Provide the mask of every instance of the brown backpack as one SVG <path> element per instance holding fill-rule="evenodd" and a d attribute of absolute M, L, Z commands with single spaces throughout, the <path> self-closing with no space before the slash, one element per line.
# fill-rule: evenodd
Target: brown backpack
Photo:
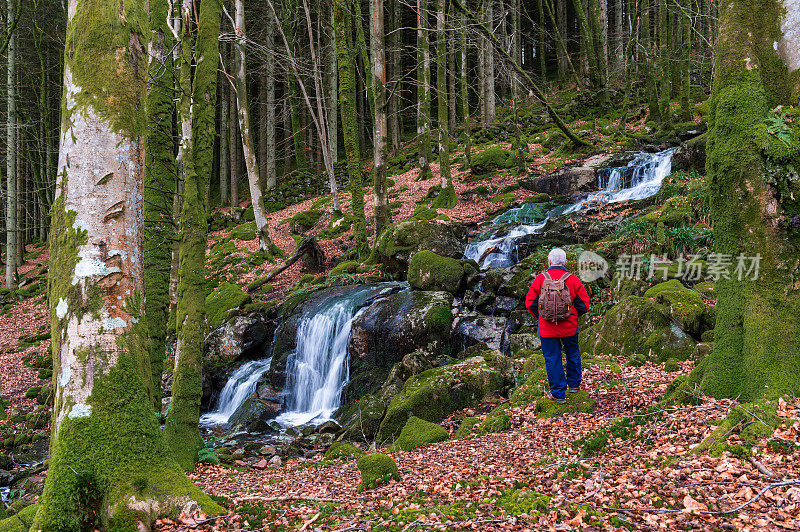
<path fill-rule="evenodd" d="M 565 280 L 572 274 L 566 273 L 559 279 L 553 279 L 548 272 L 544 272 L 544 279 L 539 296 L 538 304 L 539 316 L 545 320 L 552 323 L 558 323 L 569 318 L 572 312 L 572 298 L 568 287 Z"/>

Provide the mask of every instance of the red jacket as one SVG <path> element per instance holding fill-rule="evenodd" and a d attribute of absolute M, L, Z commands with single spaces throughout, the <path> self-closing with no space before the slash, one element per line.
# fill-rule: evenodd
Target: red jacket
<path fill-rule="evenodd" d="M 577 275 L 572 275 L 565 281 L 573 299 L 572 312 L 569 318 L 557 324 L 545 320 L 538 315 L 538 299 L 544 279 L 544 274 L 539 274 L 532 283 L 527 295 L 525 305 L 531 314 L 538 318 L 539 333 L 541 337 L 551 338 L 558 337 L 567 337 L 575 335 L 578 329 L 578 317 L 589 310 L 590 302 L 587 291 Z M 553 279 L 560 279 L 567 271 L 564 267 L 557 266 L 547 269 Z"/>

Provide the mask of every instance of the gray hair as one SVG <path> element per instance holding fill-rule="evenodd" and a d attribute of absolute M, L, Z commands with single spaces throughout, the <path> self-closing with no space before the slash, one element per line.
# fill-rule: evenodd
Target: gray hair
<path fill-rule="evenodd" d="M 549 253 L 548 257 L 548 261 L 551 266 L 565 266 L 567 262 L 566 252 L 560 248 L 553 248 Z"/>

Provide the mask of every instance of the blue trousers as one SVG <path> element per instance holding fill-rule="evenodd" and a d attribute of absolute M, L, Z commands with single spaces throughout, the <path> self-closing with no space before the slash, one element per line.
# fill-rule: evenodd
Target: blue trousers
<path fill-rule="evenodd" d="M 557 398 L 561 399 L 565 398 L 566 387 L 579 388 L 582 379 L 581 358 L 578 342 L 578 333 L 572 336 L 567 337 L 549 338 L 541 337 L 542 350 L 545 361 L 547 376 L 552 395 Z M 566 377 L 562 361 L 562 345 L 564 350 L 566 361 Z"/>

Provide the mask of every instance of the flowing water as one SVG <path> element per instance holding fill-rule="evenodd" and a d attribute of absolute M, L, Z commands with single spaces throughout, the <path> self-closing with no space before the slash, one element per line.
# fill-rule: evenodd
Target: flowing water
<path fill-rule="evenodd" d="M 231 376 L 220 394 L 213 411 L 200 417 L 200 426 L 207 427 L 227 424 L 230 418 L 236 411 L 255 391 L 259 380 L 264 373 L 269 370 L 273 358 L 269 357 L 261 360 L 247 362 L 238 368 Z"/>
<path fill-rule="evenodd" d="M 519 262 L 518 243 L 523 237 L 537 233 L 545 227 L 550 217 L 562 214 L 570 214 L 578 211 L 588 204 L 594 205 L 644 199 L 657 193 L 664 178 L 671 173 L 673 148 L 657 153 L 638 152 L 626 166 L 598 170 L 598 191 L 571 205 L 557 207 L 548 212 L 543 220 L 533 223 L 523 221 L 503 234 L 469 244 L 465 251 L 465 257 L 476 260 L 482 269 L 493 267 L 507 268 Z M 511 210 L 496 218 L 493 222 L 497 224 L 507 224 L 510 219 L 523 218 L 527 205 Z"/>
<path fill-rule="evenodd" d="M 353 322 L 361 312 L 377 301 L 401 289 L 404 285 L 400 283 L 384 283 L 377 285 L 354 286 L 307 309 L 298 321 L 296 333 L 296 348 L 287 359 L 286 410 L 276 419 L 282 426 L 297 426 L 312 422 L 320 423 L 330 419 L 340 405 L 341 395 L 349 376 L 348 346 Z M 236 411 L 256 390 L 257 385 L 263 374 L 269 370 L 272 360 L 271 356 L 264 359 L 245 363 L 232 374 L 222 391 L 212 411 L 200 417 L 200 425 L 207 428 L 225 425 Z"/>
<path fill-rule="evenodd" d="M 344 295 L 327 301 L 320 307 L 306 311 L 299 322 L 296 335 L 296 349 L 289 357 L 287 364 L 286 409 L 276 420 L 283 426 L 297 426 L 313 422 L 318 423 L 331 419 L 333 414 L 341 406 L 341 396 L 349 376 L 349 364 L 348 347 L 353 321 L 373 303 L 398 289 L 400 283 L 387 283 L 383 286 L 367 285 L 353 288 Z"/>

